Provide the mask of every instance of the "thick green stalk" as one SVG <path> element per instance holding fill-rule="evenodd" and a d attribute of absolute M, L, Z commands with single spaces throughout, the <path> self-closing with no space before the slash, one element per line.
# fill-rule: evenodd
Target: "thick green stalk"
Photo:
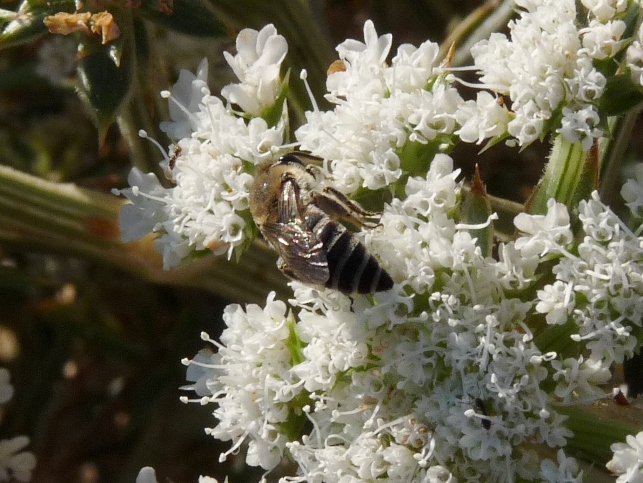
<path fill-rule="evenodd" d="M 578 457 L 604 466 L 611 459 L 613 454 L 609 446 L 616 442 L 625 442 L 626 435 L 636 435 L 640 430 L 643 422 L 643 418 L 640 413 L 640 409 L 630 406 L 620 406 L 610 400 L 596 402 L 590 406 L 573 406 L 556 409 L 569 418 L 564 424 L 575 433 L 566 447 Z"/>
<path fill-rule="evenodd" d="M 573 210 L 580 200 L 588 198 L 592 190 L 596 189 L 598 173 L 596 149 L 589 152 L 583 151 L 580 143 L 569 143 L 562 134 L 558 134 L 554 139 L 551 153 L 543 177 L 532 196 L 526 204 L 527 211 L 532 214 L 545 214 L 547 210 L 547 201 L 552 198 Z"/>
<path fill-rule="evenodd" d="M 87 259 L 113 267 L 153 282 L 209 290 L 222 298 L 242 302 L 264 303 L 267 292 L 274 289 L 283 300 L 290 295 L 285 278 L 276 268 L 274 255 L 263 243 L 255 244 L 245 252 L 238 264 L 221 257 L 209 256 L 169 271 L 163 270 L 161 257 L 153 248 L 153 235 L 126 245 L 120 241 L 118 214 L 125 201 L 120 198 L 79 188 L 72 184 L 51 183 L 0 165 L 0 244 L 12 250 L 43 252 Z"/>

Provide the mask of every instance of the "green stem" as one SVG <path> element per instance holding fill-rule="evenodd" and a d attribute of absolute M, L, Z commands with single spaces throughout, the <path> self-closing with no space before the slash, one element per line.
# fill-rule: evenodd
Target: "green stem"
<path fill-rule="evenodd" d="M 515 14 L 515 5 L 514 0 L 504 0 L 498 5 L 494 6 L 493 2 L 486 3 L 469 14 L 449 35 L 442 44 L 441 54 L 443 58 L 454 43 L 457 47 L 452 59 L 451 64 L 455 66 L 471 65 L 472 61 L 472 57 L 470 51 L 472 46 L 479 41 L 484 39 L 488 39 L 490 34 L 494 32 L 500 32 L 506 29 L 507 23 Z"/>
<path fill-rule="evenodd" d="M 597 173 L 594 156 L 588 156 L 588 152 L 583 151 L 580 143 L 569 143 L 561 133 L 554 138 L 553 146 L 544 175 L 534 193 L 526 205 L 530 214 L 546 214 L 548 200 L 554 198 L 557 202 L 565 204 L 569 208 L 574 209 L 580 200 L 588 198 L 591 191 L 597 187 Z"/>
<path fill-rule="evenodd" d="M 614 206 L 620 199 L 620 188 L 622 181 L 620 175 L 625 154 L 635 125 L 641 111 L 641 105 L 636 108 L 629 111 L 623 116 L 613 118 L 609 121 L 612 137 L 608 138 L 600 138 L 599 145 L 600 173 L 601 171 L 599 193 L 602 201 L 610 206 Z"/>
<path fill-rule="evenodd" d="M 167 137 L 159 128 L 160 121 L 159 114 L 168 119 L 167 101 L 161 98 L 159 92 L 169 87 L 171 83 L 166 75 L 166 70 L 159 68 L 160 60 L 156 58 L 157 53 L 153 48 L 155 42 L 149 42 L 151 51 L 141 47 L 130 55 L 137 59 L 132 80 L 131 93 L 129 100 L 118 113 L 117 122 L 121 133 L 127 144 L 132 164 L 144 173 L 155 173 L 161 182 L 165 182 L 165 177 L 160 168 L 159 161 L 162 157 L 156 146 L 147 139 L 142 138 L 137 134 L 141 129 L 145 130 L 150 138 L 154 139 L 164 146 L 169 144 Z M 133 32 L 137 29 L 142 30 L 137 34 L 141 38 L 147 38 L 146 26 L 142 22 L 135 23 L 131 16 L 126 16 L 129 21 L 128 27 Z M 154 101 L 153 107 L 150 106 L 150 100 Z"/>
<path fill-rule="evenodd" d="M 163 270 L 161 256 L 153 249 L 153 236 L 125 245 L 120 241 L 118 214 L 125 201 L 120 198 L 79 188 L 75 185 L 51 183 L 0 165 L 0 244 L 12 250 L 43 252 L 87 259 L 121 270 L 152 282 L 208 290 L 222 298 L 242 302 L 264 303 L 267 292 L 274 289 L 280 298 L 286 299 L 292 294 L 285 284 L 286 278 L 276 269 L 275 256 L 263 243 L 256 243 L 246 251 L 238 264 L 221 257 L 209 256 L 169 271 Z"/>
<path fill-rule="evenodd" d="M 637 409 L 630 406 L 617 406 L 613 401 L 603 401 L 590 406 L 577 406 L 560 408 L 556 410 L 569 418 L 564 424 L 575 433 L 566 446 L 579 458 L 604 465 L 612 458 L 611 444 L 625 441 L 627 435 L 635 435 L 640 431 L 643 420 Z"/>

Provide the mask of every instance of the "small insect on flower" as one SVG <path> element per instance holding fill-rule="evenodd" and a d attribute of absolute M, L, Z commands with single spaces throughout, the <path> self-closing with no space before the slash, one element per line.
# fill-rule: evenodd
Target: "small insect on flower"
<path fill-rule="evenodd" d="M 488 431 L 491 427 L 491 421 L 489 420 L 484 401 L 479 398 L 475 398 L 474 403 L 475 406 L 478 411 L 483 417 L 481 417 L 481 423 L 483 427 Z"/>
<path fill-rule="evenodd" d="M 358 240 L 341 224 L 335 220 L 341 219 L 363 228 L 371 228 L 375 225 L 363 221 L 376 215 L 366 211 L 337 190 L 318 181 L 313 171 L 314 165 L 306 166 L 303 160 L 312 156 L 298 152 L 294 152 L 283 156 L 278 161 L 270 161 L 259 166 L 256 175 L 250 198 L 250 207 L 253 218 L 266 240 L 279 254 L 278 268 L 286 275 L 301 282 L 336 289 L 346 294 L 370 294 L 391 289 L 394 283 L 390 276 Z"/>

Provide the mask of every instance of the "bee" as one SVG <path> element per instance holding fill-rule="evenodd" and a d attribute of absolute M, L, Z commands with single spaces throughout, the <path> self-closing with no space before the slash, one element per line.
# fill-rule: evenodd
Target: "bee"
<path fill-rule="evenodd" d="M 279 255 L 278 268 L 289 277 L 308 284 L 325 286 L 350 295 L 354 293 L 370 294 L 391 289 L 394 283 L 391 277 L 348 229 L 336 220 L 340 219 L 363 228 L 373 228 L 364 220 L 376 215 L 364 210 L 337 190 L 318 181 L 313 170 L 315 166 L 306 166 L 303 160 L 311 156 L 304 153 L 294 152 L 283 156 L 276 161 L 270 161 L 259 166 L 256 175 L 250 198 L 250 209 L 254 220 L 264 237 Z"/>

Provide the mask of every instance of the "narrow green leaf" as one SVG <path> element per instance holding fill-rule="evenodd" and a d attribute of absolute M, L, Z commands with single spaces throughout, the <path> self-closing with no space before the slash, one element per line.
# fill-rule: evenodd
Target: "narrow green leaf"
<path fill-rule="evenodd" d="M 493 223 L 488 223 L 492 212 L 492 208 L 483 183 L 480 176 L 477 164 L 473 183 L 470 191 L 465 191 L 463 202 L 461 206 L 461 218 L 464 223 L 471 225 L 478 225 L 481 227 L 469 229 L 471 236 L 477 239 L 477 244 L 480 248 L 484 256 L 491 256 L 493 248 L 494 232 Z"/>
<path fill-rule="evenodd" d="M 228 30 L 224 24 L 219 20 L 215 12 L 206 0 L 173 0 L 171 11 L 162 10 L 168 3 L 160 0 L 151 0 L 142 4 L 140 12 L 141 16 L 146 19 L 178 32 L 194 36 L 215 37 L 220 37 L 228 35 Z"/>
<path fill-rule="evenodd" d="M 44 18 L 59 12 L 64 12 L 71 13 L 75 11 L 75 6 L 73 0 L 53 0 L 45 2 L 38 0 L 26 0 L 19 7 L 15 13 L 3 9 L 0 18 L 0 24 L 4 23 L 6 18 L 13 18 L 6 23 L 0 32 L 0 49 L 11 47 L 32 41 L 47 33 L 47 28 L 44 23 Z"/>
<path fill-rule="evenodd" d="M 604 116 L 612 116 L 622 114 L 635 107 L 643 101 L 643 92 L 641 92 L 640 86 L 635 85 L 629 75 L 616 75 L 607 78 L 605 88 L 599 106 L 600 113 Z"/>
<path fill-rule="evenodd" d="M 569 439 L 567 447 L 571 453 L 594 464 L 605 464 L 614 456 L 610 448 L 611 444 L 618 442 L 625 442 L 627 435 L 635 435 L 640 429 L 639 417 L 636 410 L 629 410 L 625 408 L 618 408 L 610 409 L 609 403 L 587 407 L 577 406 L 557 408 L 557 411 L 565 415 L 569 418 L 564 425 L 573 431 L 574 436 Z"/>
<path fill-rule="evenodd" d="M 262 112 L 261 116 L 268 124 L 268 126 L 273 127 L 277 125 L 280 120 L 284 118 L 284 111 L 287 116 L 287 109 L 284 110 L 286 100 L 289 89 L 289 83 L 290 71 L 288 71 L 281 86 L 281 91 L 276 100 L 274 105 Z"/>
<path fill-rule="evenodd" d="M 20 15 L 15 19 L 6 24 L 0 33 L 0 49 L 4 49 L 32 41 L 47 33 L 47 29 L 43 21 L 46 15 L 42 14 L 25 13 Z"/>

